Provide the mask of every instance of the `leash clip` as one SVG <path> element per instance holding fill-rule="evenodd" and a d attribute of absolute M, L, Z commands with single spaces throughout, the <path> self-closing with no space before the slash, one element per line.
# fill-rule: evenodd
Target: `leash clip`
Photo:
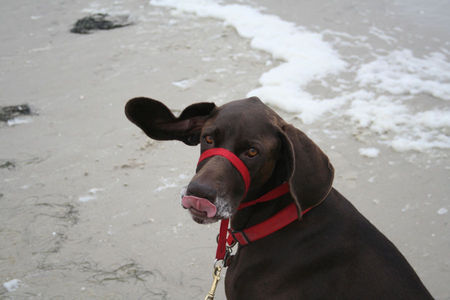
<path fill-rule="evenodd" d="M 233 239 L 231 243 L 232 244 L 226 245 L 226 248 L 225 253 L 223 259 L 216 259 L 216 264 L 218 260 L 219 261 L 223 261 L 223 263 L 222 267 L 226 267 L 225 268 L 229 266 L 229 260 L 233 255 L 232 256 L 233 251 L 233 247 L 237 244 L 237 240 L 235 239 Z M 216 242 L 218 243 L 219 239 L 219 233 L 216 238 Z"/>
<path fill-rule="evenodd" d="M 213 277 L 213 282 L 209 292 L 208 293 L 205 298 L 205 300 L 213 300 L 215 296 L 215 292 L 219 281 L 221 277 L 220 278 L 221 271 L 224 265 L 224 260 L 216 260 L 214 264 Z M 221 263 L 222 265 L 219 264 Z"/>
<path fill-rule="evenodd" d="M 230 259 L 233 257 L 232 252 L 233 254 L 233 249 L 231 248 L 235 245 L 231 246 L 227 246 L 226 248 L 226 252 L 225 255 L 223 259 L 223 267 L 227 268 L 230 264 Z"/>

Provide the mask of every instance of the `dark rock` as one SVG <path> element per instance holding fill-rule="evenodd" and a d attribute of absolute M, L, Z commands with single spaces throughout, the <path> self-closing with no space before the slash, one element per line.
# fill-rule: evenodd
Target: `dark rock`
<path fill-rule="evenodd" d="M 0 107 L 0 121 L 7 122 L 7 121 L 15 118 L 21 115 L 29 115 L 31 114 L 31 110 L 29 106 L 26 104 L 22 104 L 24 105 L 20 105 L 10 106 Z"/>
<path fill-rule="evenodd" d="M 112 16 L 105 14 L 97 13 L 99 14 L 94 14 L 83 18 L 76 21 L 76 22 L 71 30 L 72 33 L 86 34 L 91 32 L 93 30 L 108 30 L 122 27 L 127 26 L 133 24 L 129 19 L 129 15 L 122 15 Z"/>

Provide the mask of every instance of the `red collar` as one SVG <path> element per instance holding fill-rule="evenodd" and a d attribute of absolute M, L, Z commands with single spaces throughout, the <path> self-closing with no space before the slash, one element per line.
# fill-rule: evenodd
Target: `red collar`
<path fill-rule="evenodd" d="M 263 238 L 285 227 L 298 219 L 298 211 L 295 203 L 291 203 L 276 214 L 263 222 L 239 231 L 238 230 L 228 229 L 229 218 L 222 220 L 220 230 L 216 255 L 216 259 L 220 260 L 225 258 L 226 251 L 226 243 L 230 246 L 237 242 L 241 245 L 246 245 L 250 243 Z M 258 203 L 274 200 L 290 192 L 288 183 L 285 183 L 265 194 L 261 197 L 253 201 L 242 203 L 239 208 L 239 210 Z M 301 212 L 302 216 L 312 209 L 311 207 Z"/>
<path fill-rule="evenodd" d="M 228 245 L 232 245 L 233 243 L 237 242 L 241 245 L 246 245 L 250 243 L 265 237 L 285 227 L 293 222 L 298 219 L 298 210 L 295 203 L 291 203 L 276 214 L 268 219 L 256 225 L 252 226 L 240 231 L 231 229 L 233 228 L 228 229 L 229 234 L 227 240 Z M 301 213 L 302 216 L 309 211 L 313 207 L 310 207 Z M 286 182 L 285 185 L 289 188 Z M 272 199 L 279 198 L 277 197 Z M 285 194 L 279 195 L 281 196 Z M 279 186 L 281 187 L 284 185 Z"/>
<path fill-rule="evenodd" d="M 234 241 L 239 242 L 242 246 L 267 236 L 283 228 L 298 219 L 298 210 L 295 204 L 291 203 L 272 217 L 263 222 L 248 228 L 241 231 L 234 230 L 231 228 L 228 230 L 230 234 L 228 238 L 227 242 L 230 246 Z M 272 190 L 255 200 L 243 203 L 239 206 L 238 210 L 260 203 L 276 199 L 290 192 L 289 184 L 286 182 Z M 301 212 L 301 216 L 302 216 L 314 207 L 311 207 Z"/>
<path fill-rule="evenodd" d="M 244 245 L 267 236 L 286 226 L 298 218 L 297 210 L 295 204 L 292 203 L 270 218 L 256 225 L 252 226 L 240 231 L 231 228 L 228 230 L 229 234 L 227 242 L 230 246 L 235 242 Z M 288 193 L 289 191 L 289 187 L 288 183 L 285 183 L 265 194 L 261 197 L 255 200 L 241 204 L 238 209 L 240 210 L 259 203 L 276 199 Z"/>

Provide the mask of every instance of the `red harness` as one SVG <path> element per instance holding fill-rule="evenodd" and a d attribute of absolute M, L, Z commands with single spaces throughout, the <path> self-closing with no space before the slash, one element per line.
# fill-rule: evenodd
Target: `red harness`
<path fill-rule="evenodd" d="M 242 245 L 246 245 L 252 242 L 267 236 L 283 228 L 298 219 L 298 212 L 295 204 L 292 203 L 270 218 L 258 224 L 240 231 L 233 230 L 232 228 L 228 229 L 229 219 L 223 219 L 221 222 L 216 255 L 216 260 L 223 260 L 226 254 L 226 244 L 231 245 L 236 242 Z M 232 165 L 236 168 L 241 175 L 245 186 L 245 191 L 244 198 L 247 193 L 250 186 L 250 175 L 248 170 L 244 163 L 232 152 L 223 148 L 213 148 L 202 152 L 198 163 L 209 157 L 218 155 L 228 159 Z M 288 183 L 286 182 L 272 190 L 255 200 L 240 204 L 238 210 L 240 210 L 256 204 L 276 199 L 290 192 Z M 302 215 L 309 211 L 311 207 L 302 212 Z"/>

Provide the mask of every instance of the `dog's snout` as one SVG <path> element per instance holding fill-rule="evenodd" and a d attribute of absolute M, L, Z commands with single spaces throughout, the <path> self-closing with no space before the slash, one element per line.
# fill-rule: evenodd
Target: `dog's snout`
<path fill-rule="evenodd" d="M 212 187 L 210 185 L 195 181 L 193 181 L 189 183 L 189 184 L 186 191 L 186 195 L 190 195 L 210 200 L 213 203 L 217 195 L 217 191 Z"/>

